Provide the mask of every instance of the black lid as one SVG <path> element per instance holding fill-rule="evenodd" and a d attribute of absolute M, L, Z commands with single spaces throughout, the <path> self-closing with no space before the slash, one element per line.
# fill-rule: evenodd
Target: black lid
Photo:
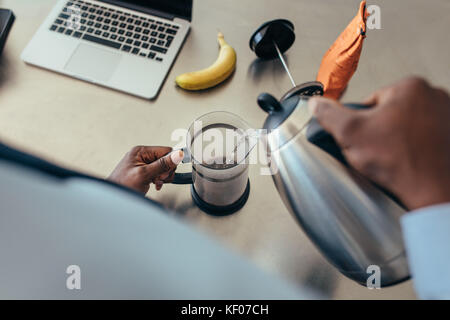
<path fill-rule="evenodd" d="M 267 22 L 260 26 L 250 38 L 250 47 L 260 59 L 272 59 L 278 57 L 274 44 L 275 41 L 281 53 L 283 53 L 290 48 L 295 40 L 294 25 L 290 21 L 283 19 L 278 19 Z"/>

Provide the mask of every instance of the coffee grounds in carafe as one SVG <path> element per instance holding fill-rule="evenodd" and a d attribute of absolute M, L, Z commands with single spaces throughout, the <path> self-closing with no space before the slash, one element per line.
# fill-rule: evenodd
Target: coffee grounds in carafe
<path fill-rule="evenodd" d="M 234 161 L 227 161 L 226 157 L 222 156 L 223 157 L 215 157 L 215 158 L 203 161 L 202 164 L 203 166 L 214 169 L 228 169 L 233 167 L 236 166 L 237 163 Z"/>

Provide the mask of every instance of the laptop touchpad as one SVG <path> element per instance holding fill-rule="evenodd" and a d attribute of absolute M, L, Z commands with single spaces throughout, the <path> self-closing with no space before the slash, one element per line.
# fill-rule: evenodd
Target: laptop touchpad
<path fill-rule="evenodd" d="M 65 66 L 65 70 L 66 70 L 74 74 L 92 81 L 107 81 L 113 74 L 121 58 L 121 53 L 116 53 L 93 46 L 81 43 L 77 48 L 74 53 Z"/>

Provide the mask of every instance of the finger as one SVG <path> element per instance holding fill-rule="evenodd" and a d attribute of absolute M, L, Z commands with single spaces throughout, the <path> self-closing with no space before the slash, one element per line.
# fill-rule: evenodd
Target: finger
<path fill-rule="evenodd" d="M 434 91 L 438 97 L 443 99 L 447 100 L 449 99 L 449 95 L 447 91 L 445 89 L 441 88 L 437 88 L 439 87 L 435 88 L 434 87 Z"/>
<path fill-rule="evenodd" d="M 161 190 L 162 186 L 163 186 L 164 182 L 160 180 L 157 180 L 155 183 L 156 189 L 157 191 Z"/>
<path fill-rule="evenodd" d="M 166 155 L 172 151 L 172 147 L 158 146 L 140 146 L 136 148 L 139 148 L 137 154 L 142 162 L 145 163 L 149 164 L 162 157 Z"/>
<path fill-rule="evenodd" d="M 149 164 L 144 166 L 145 169 L 149 177 L 157 177 L 165 173 L 170 172 L 175 170 L 177 166 L 182 160 L 184 155 L 182 150 L 178 150 L 160 158 Z"/>
<path fill-rule="evenodd" d="M 360 117 L 359 114 L 363 111 L 357 111 L 346 108 L 334 100 L 323 98 L 315 97 L 310 99 L 308 105 L 310 111 L 316 118 L 323 128 L 333 136 L 342 147 L 346 147 L 346 141 L 348 138 L 349 133 L 357 122 Z"/>
<path fill-rule="evenodd" d="M 363 100 L 362 104 L 370 106 L 375 106 L 378 102 L 379 97 L 379 93 L 377 92 L 375 92 L 373 93 L 365 99 Z"/>
<path fill-rule="evenodd" d="M 175 171 L 172 171 L 170 175 L 162 181 L 165 183 L 169 183 L 173 181 L 175 175 Z"/>
<path fill-rule="evenodd" d="M 154 183 L 156 184 L 155 180 L 156 181 L 160 180 L 159 181 L 163 184 L 164 183 L 168 183 L 172 182 L 173 179 L 175 174 L 175 170 L 172 170 L 172 171 L 161 174 L 161 175 L 154 179 Z"/>
<path fill-rule="evenodd" d="M 397 95 L 398 88 L 399 84 L 395 84 L 395 85 L 386 86 L 379 89 L 372 93 L 370 96 L 363 100 L 363 104 L 368 105 L 374 107 L 382 107 L 384 103 L 392 98 L 392 97 Z"/>
<path fill-rule="evenodd" d="M 165 183 L 169 183 L 173 180 L 175 173 L 175 171 L 173 171 L 166 174 L 163 174 L 156 178 L 152 180 L 153 184 L 155 184 L 155 187 L 157 191 L 161 190 L 164 184 Z M 165 178 L 164 179 L 161 177 L 165 176 Z"/>
<path fill-rule="evenodd" d="M 383 98 L 389 91 L 392 87 L 393 86 L 387 86 L 379 89 L 374 92 L 365 99 L 364 99 L 362 103 L 366 105 L 373 106 L 374 106 L 380 103 L 380 102 Z"/>
<path fill-rule="evenodd" d="M 172 172 L 167 172 L 162 174 L 158 177 L 158 178 L 163 181 L 168 178 L 171 173 Z"/>

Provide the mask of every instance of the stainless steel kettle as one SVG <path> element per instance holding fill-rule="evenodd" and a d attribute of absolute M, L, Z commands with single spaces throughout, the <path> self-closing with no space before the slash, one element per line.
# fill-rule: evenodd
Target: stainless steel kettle
<path fill-rule="evenodd" d="M 273 179 L 281 198 L 309 237 L 332 264 L 343 274 L 361 284 L 366 285 L 368 279 L 378 267 L 381 286 L 392 285 L 410 278 L 399 219 L 406 209 L 394 197 L 363 177 L 348 165 L 333 139 L 310 114 L 307 105 L 307 98 L 298 95 L 290 97 L 280 102 L 265 92 L 258 97 L 259 106 L 269 114 L 264 125 L 267 133 L 262 138 L 268 146 L 268 158 Z M 358 105 L 345 105 L 354 108 L 363 108 Z"/>

